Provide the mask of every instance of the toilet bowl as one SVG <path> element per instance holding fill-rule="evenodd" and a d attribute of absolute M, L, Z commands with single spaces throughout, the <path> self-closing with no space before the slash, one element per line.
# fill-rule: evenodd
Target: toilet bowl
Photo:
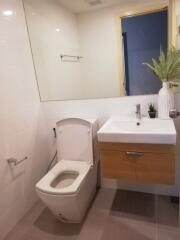
<path fill-rule="evenodd" d="M 58 162 L 36 185 L 36 190 L 39 197 L 58 219 L 64 222 L 80 222 L 85 214 L 90 202 L 95 194 L 97 179 L 97 166 L 98 164 L 95 144 L 96 140 L 97 124 L 96 120 L 69 119 L 65 119 L 58 122 L 56 127 L 57 133 L 57 140 Z"/>

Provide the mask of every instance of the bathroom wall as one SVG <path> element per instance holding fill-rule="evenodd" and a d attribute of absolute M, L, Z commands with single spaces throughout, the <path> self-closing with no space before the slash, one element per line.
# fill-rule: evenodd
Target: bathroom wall
<path fill-rule="evenodd" d="M 41 94 L 41 99 L 45 101 L 49 100 L 70 99 L 76 99 L 83 94 L 81 86 L 84 82 L 82 82 L 80 70 L 81 65 L 73 62 L 62 62 L 60 56 L 61 54 L 79 56 L 79 40 L 77 20 L 76 15 L 61 6 L 58 0 L 24 0 L 24 3 L 31 42 L 39 86 Z"/>
<path fill-rule="evenodd" d="M 100 99 L 77 101 L 59 101 L 42 103 L 42 107 L 47 121 L 47 126 L 49 138 L 51 140 L 50 144 L 51 148 L 54 148 L 55 142 L 51 136 L 52 128 L 55 127 L 55 123 L 60 119 L 67 117 L 97 118 L 99 122 L 100 127 L 109 117 L 113 115 L 124 116 L 131 116 L 131 117 L 135 115 L 135 105 L 140 102 L 142 109 L 142 113 L 147 116 L 147 109 L 148 103 L 152 102 L 157 106 L 157 95 L 149 95 L 147 96 L 126 97 L 118 98 Z M 103 179 L 102 186 L 106 187 L 117 188 L 123 188 L 132 190 L 166 194 L 177 195 L 179 191 L 178 186 L 179 181 L 180 177 L 180 151 L 177 147 L 177 166 L 176 170 L 177 172 L 176 177 L 176 185 L 171 187 L 167 186 L 150 184 L 140 184 L 123 182 Z M 180 124 L 179 120 L 176 120 L 176 129 L 180 135 Z M 176 95 L 176 102 L 180 109 L 180 95 Z M 177 145 L 178 147 L 180 143 L 180 139 L 178 136 L 178 141 Z"/>
<path fill-rule="evenodd" d="M 46 130 L 40 104 L 38 92 L 27 34 L 23 9 L 21 0 L 0 0 L 0 51 L 1 55 L 0 62 L 0 147 L 0 239 L 2 239 L 17 223 L 22 217 L 33 205 L 38 200 L 35 190 L 35 184 L 44 174 L 47 168 L 49 157 Z M 23 158 L 28 155 L 28 160 L 16 167 L 8 165 L 7 158 L 12 157 L 19 159 Z"/>
<path fill-rule="evenodd" d="M 148 2 L 142 1 L 138 3 L 138 1 L 132 3 L 123 2 L 120 4 L 115 6 L 88 12 L 82 13 L 77 15 L 79 32 L 79 38 L 81 55 L 85 57 L 82 63 L 82 73 L 83 79 L 86 79 L 87 87 L 84 91 L 88 94 L 89 89 L 94 88 L 92 96 L 99 97 L 103 96 L 110 97 L 115 96 L 115 97 L 119 96 L 120 92 L 120 79 L 119 74 L 120 70 L 120 63 L 118 60 L 119 55 L 118 51 L 118 46 L 117 27 L 121 28 L 120 27 L 120 20 L 119 22 L 119 26 L 116 25 L 116 16 L 120 14 L 131 10 L 135 10 L 139 8 L 143 8 L 149 6 L 153 6 L 159 4 L 167 4 L 169 0 L 153 0 Z M 101 89 L 101 94 L 99 90 L 99 89 Z"/>
<path fill-rule="evenodd" d="M 111 79 L 110 75 L 112 74 L 112 81 L 118 77 L 118 71 L 115 59 L 117 59 L 117 50 L 115 41 L 117 41 L 116 36 L 114 17 L 116 13 L 127 10 L 131 8 L 138 8 L 137 4 L 132 4 L 128 5 L 126 4 L 119 7 L 118 6 L 106 9 L 102 9 L 97 11 L 80 14 L 78 18 L 79 31 L 81 40 L 80 45 L 82 46 L 81 51 L 91 55 L 91 48 L 95 49 L 98 60 L 98 67 L 93 63 L 93 59 L 89 57 L 91 63 L 87 64 L 92 66 L 89 72 L 85 65 L 83 66 L 84 72 L 89 79 L 92 79 L 94 86 L 94 91 L 98 91 L 99 85 L 97 87 L 95 82 L 99 82 L 99 79 L 102 79 L 102 83 L 107 80 L 107 76 Z M 147 115 L 147 107 L 150 102 L 157 104 L 157 95 L 149 95 L 147 96 L 126 97 L 118 98 L 96 99 L 88 100 L 64 101 L 46 102 L 42 103 L 42 107 L 47 120 L 49 135 L 50 136 L 53 128 L 58 120 L 65 117 L 80 117 L 91 118 L 93 117 L 98 119 L 100 127 L 111 115 L 133 116 L 135 111 L 135 103 L 141 103 L 143 114 Z M 102 179 L 102 185 L 106 187 L 119 188 L 119 187 L 133 190 L 153 192 L 167 194 L 178 195 L 179 190 L 178 186 L 180 175 L 180 153 L 177 147 L 177 177 L 175 186 L 171 187 L 161 185 L 145 184 L 129 184 L 126 182 L 122 182 Z M 180 132 L 180 126 L 179 121 L 176 121 L 176 127 L 178 132 Z M 104 57 L 104 52 L 108 50 L 109 58 Z M 177 105 L 180 101 L 180 95 L 177 95 L 176 99 Z M 50 147 L 54 147 L 54 141 L 51 137 L 48 138 L 53 140 L 50 143 Z M 91 42 L 91 47 L 85 44 L 88 38 L 90 44 Z M 150 5 L 157 4 L 157 1 L 151 2 Z M 104 41 L 101 36 L 106 36 Z M 180 139 L 178 137 L 178 144 L 180 143 Z M 158 1 L 162 3 L 167 1 Z M 142 3 L 138 6 L 142 7 Z M 98 81 L 96 78 L 97 75 Z"/>
<path fill-rule="evenodd" d="M 87 96 L 89 96 L 88 89 L 94 89 L 91 92 L 91 98 L 95 98 L 104 96 L 109 97 L 118 97 L 120 93 L 120 87 L 118 59 L 118 55 L 117 36 L 115 24 L 115 17 L 114 12 L 106 9 L 95 11 L 81 14 L 77 14 L 79 33 L 80 50 L 81 54 L 84 58 L 81 64 L 82 66 L 82 78 L 86 80 L 86 87 L 83 89 Z"/>
<path fill-rule="evenodd" d="M 35 75 L 25 21 L 22 2 L 21 0 L 1 0 L 0 5 L 0 50 L 1 54 L 0 67 L 0 107 L 1 111 L 0 116 L 0 192 L 0 239 L 2 239 L 16 224 L 38 199 L 35 190 L 35 183 L 45 174 L 50 156 L 55 151 L 55 142 L 53 136 L 52 128 L 58 120 L 64 117 L 91 117 L 98 118 L 100 126 L 112 115 L 134 115 L 135 107 L 135 103 L 141 103 L 142 107 L 143 113 L 147 114 L 147 103 L 152 102 L 157 103 L 157 96 L 144 96 L 117 98 L 85 100 L 77 101 L 60 101 L 40 103 Z M 114 181 L 103 181 L 103 186 L 118 187 L 140 190 L 155 192 L 155 191 L 164 193 L 177 194 L 177 186 L 171 188 L 161 186 L 128 184 Z M 28 160 L 18 166 L 14 167 L 8 165 L 6 159 L 10 157 L 21 159 L 28 155 Z M 9 15 L 9 11 L 3 12 L 7 10 L 14 12 L 9 16 L 2 15 L 5 13 Z M 177 120 L 176 126 L 180 134 L 180 127 Z M 110 65 L 103 65 L 102 68 L 110 67 Z M 178 99 L 180 103 L 179 95 Z"/>

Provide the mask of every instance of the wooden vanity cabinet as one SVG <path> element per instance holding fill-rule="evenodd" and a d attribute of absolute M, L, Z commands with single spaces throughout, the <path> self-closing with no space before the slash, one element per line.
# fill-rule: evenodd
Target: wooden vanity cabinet
<path fill-rule="evenodd" d="M 175 182 L 175 145 L 148 144 L 144 144 L 110 143 L 99 143 L 100 154 L 101 166 L 102 177 L 109 178 L 125 180 L 141 182 L 145 182 L 162 184 L 166 184 L 173 185 Z"/>

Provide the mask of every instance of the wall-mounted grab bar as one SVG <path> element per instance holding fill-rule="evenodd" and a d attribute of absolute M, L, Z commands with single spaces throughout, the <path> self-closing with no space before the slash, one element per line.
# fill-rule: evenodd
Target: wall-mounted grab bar
<path fill-rule="evenodd" d="M 28 159 L 28 157 L 26 157 L 20 160 L 13 158 L 11 158 L 7 159 L 8 164 L 14 164 L 15 166 L 18 165 Z"/>

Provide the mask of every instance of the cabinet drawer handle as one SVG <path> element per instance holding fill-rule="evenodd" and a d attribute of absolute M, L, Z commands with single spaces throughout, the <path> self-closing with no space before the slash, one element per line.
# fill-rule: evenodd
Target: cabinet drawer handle
<path fill-rule="evenodd" d="M 141 152 L 126 152 L 126 154 L 130 156 L 139 157 L 143 156 L 143 153 Z"/>

